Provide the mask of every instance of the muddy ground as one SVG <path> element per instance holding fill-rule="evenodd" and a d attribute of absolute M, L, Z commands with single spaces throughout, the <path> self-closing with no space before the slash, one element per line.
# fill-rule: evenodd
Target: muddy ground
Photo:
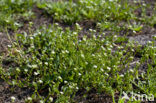
<path fill-rule="evenodd" d="M 11 90 L 12 87 L 11 87 L 1 79 L 0 80 L 0 103 L 10 103 L 10 97 L 12 96 L 16 97 L 16 103 L 24 103 L 24 99 L 31 95 L 33 91 L 27 88 L 21 89 L 17 87 L 14 87 L 14 91 Z M 128 35 L 127 38 L 131 41 L 137 42 L 139 44 L 143 45 L 147 45 L 148 42 L 153 40 L 153 36 L 156 36 L 156 26 L 150 27 L 152 26 L 144 26 L 141 32 L 140 32 L 135 35 Z M 83 98 L 82 96 L 83 92 L 80 91 L 74 99 L 80 103 L 112 103 L 112 99 L 111 96 L 107 95 L 104 94 L 106 93 L 101 94 L 97 94 L 95 91 L 88 94 L 87 98 Z M 41 10 L 37 9 L 39 8 L 34 7 L 33 11 L 35 12 L 36 18 L 31 20 L 34 24 L 33 28 L 34 30 L 38 28 L 39 26 L 44 25 L 48 25 L 53 23 L 53 22 L 52 18 L 49 18 L 43 15 Z M 3 54 L 7 54 L 7 45 L 11 44 L 6 33 L 7 32 L 0 32 L 0 56 Z M 89 23 L 83 23 L 81 24 L 80 24 L 84 29 L 80 35 L 80 37 L 87 32 L 88 28 L 85 28 L 86 27 L 91 27 L 95 26 Z M 28 23 L 25 23 L 25 26 L 19 29 L 17 32 L 22 33 L 25 31 L 28 32 Z M 145 0 L 145 3 L 151 5 L 151 8 L 156 2 L 156 0 Z M 129 66 L 132 68 L 134 68 L 133 67 L 139 58 L 140 57 L 136 57 L 135 61 Z M 152 11 L 152 10 L 153 9 L 149 9 L 147 13 L 150 17 Z M 72 28 L 72 26 L 61 24 L 59 24 L 63 27 L 68 27 Z M 14 34 L 13 32 L 9 32 L 9 34 L 12 38 Z M 146 64 L 142 66 L 141 69 L 146 69 Z M 123 32 L 121 31 L 120 35 L 118 36 L 122 36 Z M 138 10 L 138 14 L 142 11 Z M 116 95 L 116 98 L 118 98 L 118 95 Z M 38 102 L 37 100 L 36 103 Z M 106 30 L 105 32 L 107 32 Z M 35 101 L 33 102 L 35 103 Z"/>

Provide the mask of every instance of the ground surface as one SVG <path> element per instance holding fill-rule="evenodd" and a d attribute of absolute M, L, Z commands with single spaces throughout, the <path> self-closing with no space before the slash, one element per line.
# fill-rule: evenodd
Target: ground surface
<path fill-rule="evenodd" d="M 17 87 L 15 87 L 15 91 L 12 92 L 12 91 L 8 89 L 11 88 L 9 85 L 2 80 L 0 78 L 0 103 L 10 103 L 10 98 L 8 98 L 12 96 L 16 97 L 16 103 L 24 103 L 24 98 L 29 96 L 33 93 L 28 88 L 24 89 L 21 89 Z M 152 37 L 155 36 L 156 36 L 156 27 L 154 26 L 155 27 L 144 26 L 141 32 L 138 32 L 137 35 L 133 35 L 131 34 L 126 37 L 131 41 L 134 41 L 142 45 L 146 45 L 149 41 L 153 40 Z M 75 97 L 78 102 L 83 103 L 112 103 L 112 99 L 111 96 L 105 95 L 106 94 L 100 95 L 97 94 L 93 92 L 91 93 L 90 93 L 86 99 L 85 99 L 81 97 L 81 93 Z M 33 28 L 34 30 L 40 26 L 41 25 L 45 25 L 52 24 L 52 18 L 45 17 L 42 13 L 42 11 L 35 7 L 33 11 L 35 12 L 36 18 L 31 21 L 34 23 Z M 7 53 L 7 45 L 11 44 L 10 43 L 10 41 L 7 36 L 5 30 L 4 32 L 0 32 L 0 55 L 3 53 Z M 16 32 L 18 32 L 22 33 L 23 31 L 28 32 L 28 23 L 25 23 L 25 26 L 21 28 Z M 85 27 L 86 27 L 82 32 L 83 35 L 85 31 L 87 31 L 87 27 L 89 26 L 95 26 L 93 25 L 88 23 L 86 23 L 79 24 Z M 156 1 L 154 0 L 146 0 L 146 3 L 152 5 L 156 3 Z M 136 61 L 134 61 L 131 65 L 132 68 L 134 66 L 136 62 L 138 57 L 136 57 Z M 146 66 L 146 64 L 142 66 L 142 69 L 146 69 L 147 64 Z M 68 25 L 60 24 L 61 25 L 64 27 L 68 27 Z M 14 33 L 10 32 L 9 35 L 11 34 L 11 37 L 13 37 Z M 122 36 L 122 31 L 121 30 L 120 35 L 118 36 Z M 140 10 L 136 11 L 139 15 Z M 152 10 L 148 10 L 149 14 Z M 9 63 L 5 63 L 4 66 L 5 66 Z M 70 26 L 69 26 L 69 27 L 73 28 Z M 106 30 L 105 32 L 107 32 Z M 81 35 L 80 36 L 81 38 Z"/>

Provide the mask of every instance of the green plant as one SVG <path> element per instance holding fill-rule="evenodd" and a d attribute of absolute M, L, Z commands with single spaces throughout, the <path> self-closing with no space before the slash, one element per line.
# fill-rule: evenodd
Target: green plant
<path fill-rule="evenodd" d="M 4 26 L 14 30 L 18 30 L 16 29 L 22 26 L 22 24 L 20 20 L 21 19 L 26 20 L 30 20 L 28 19 L 32 18 L 33 14 L 31 11 L 32 8 L 35 2 L 33 1 L 35 0 L 23 0 L 25 1 L 21 0 L 1 0 L 0 3 L 0 9 L 1 7 L 0 14 L 0 23 L 1 31 L 3 26 Z"/>
<path fill-rule="evenodd" d="M 117 91 L 124 90 L 132 90 L 131 81 L 138 76 L 133 76 L 137 71 L 137 69 L 132 72 L 127 71 L 123 74 L 120 73 L 125 69 L 125 65 L 129 64 L 133 59 L 130 59 L 133 51 L 126 52 L 132 45 L 127 45 L 126 47 L 118 46 L 114 44 L 118 37 L 116 36 L 106 37 L 100 40 L 100 36 L 98 37 L 92 35 L 92 38 L 87 38 L 85 35 L 82 40 L 78 40 L 79 27 L 78 23 L 74 31 L 70 31 L 67 27 L 65 31 L 55 23 L 55 25 L 46 29 L 44 27 L 38 30 L 32 35 L 27 35 L 17 34 L 17 42 L 14 47 L 10 50 L 10 56 L 13 60 L 17 61 L 17 67 L 10 68 L 9 74 L 12 78 L 11 77 L 12 83 L 8 83 L 14 86 L 34 88 L 34 95 L 38 95 L 41 100 L 42 91 L 48 91 L 45 97 L 44 101 L 48 101 L 49 97 L 53 97 L 57 96 L 57 101 L 67 100 L 68 101 L 73 98 L 77 91 L 84 89 L 87 91 L 89 91 L 94 88 L 99 92 L 105 91 L 113 96 L 115 94 L 111 91 Z M 12 53 L 13 48 L 16 52 Z M 114 52 L 113 48 L 117 48 Z M 6 73 L 2 75 L 7 75 Z M 126 53 L 126 55 L 122 54 Z M 125 51 L 122 50 L 125 49 Z"/>

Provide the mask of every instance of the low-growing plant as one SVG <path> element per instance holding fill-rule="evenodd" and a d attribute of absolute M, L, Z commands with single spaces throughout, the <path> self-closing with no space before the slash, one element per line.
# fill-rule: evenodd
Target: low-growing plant
<path fill-rule="evenodd" d="M 103 26 L 104 29 L 111 28 L 108 24 L 112 24 L 110 23 L 114 21 L 118 21 L 118 22 L 122 20 L 126 21 L 131 19 L 135 19 L 135 15 L 132 15 L 135 13 L 132 13 L 135 9 L 129 5 L 128 4 L 127 2 L 122 2 L 125 4 L 119 4 L 120 0 L 107 1 L 99 0 L 79 0 L 75 2 L 72 2 L 72 0 L 70 2 L 68 1 L 49 2 L 40 3 L 39 2 L 38 7 L 44 10 L 47 14 L 52 15 L 53 19 L 57 21 L 61 21 L 68 24 L 72 24 L 76 22 L 81 22 L 85 20 L 87 20 L 97 23 L 95 22 L 105 23 L 105 26 Z M 106 24 L 107 22 L 107 26 Z"/>
<path fill-rule="evenodd" d="M 6 73 L 0 72 L 2 76 L 10 85 L 15 86 L 31 88 L 35 91 L 32 96 L 33 100 L 37 97 L 45 102 L 51 98 L 55 98 L 55 102 L 59 102 L 63 101 L 70 102 L 74 97 L 78 91 L 85 90 L 88 92 L 93 89 L 100 93 L 105 92 L 112 95 L 114 101 L 114 95 L 115 91 L 129 91 L 133 90 L 133 85 L 132 81 L 138 77 L 138 67 L 132 71 L 127 71 L 123 72 L 126 68 L 130 67 L 126 66 L 132 62 L 135 55 L 133 47 L 140 48 L 130 43 L 126 45 L 122 44 L 118 47 L 115 43 L 117 39 L 118 42 L 117 36 L 109 36 L 101 39 L 100 35 L 96 37 L 95 35 L 91 34 L 91 38 L 84 36 L 81 41 L 78 37 L 80 27 L 77 23 L 75 30 L 71 31 L 68 27 L 64 30 L 56 24 L 54 26 L 44 27 L 37 30 L 33 35 L 21 34 L 17 34 L 17 42 L 10 48 L 10 52 L 9 56 L 15 61 L 16 65 L 15 67 L 10 67 Z M 147 52 L 145 54 L 153 55 L 153 49 L 151 49 Z M 6 71 L 2 69 L 1 71 Z"/>
<path fill-rule="evenodd" d="M 7 27 L 14 30 L 17 30 L 17 28 L 22 26 L 22 22 L 21 24 L 20 19 L 26 20 L 30 20 L 31 17 L 32 19 L 33 13 L 31 11 L 33 6 L 35 2 L 34 0 L 1 0 L 0 3 L 0 9 L 1 7 L 0 14 L 0 26 L 2 31 L 3 29 L 3 27 Z"/>

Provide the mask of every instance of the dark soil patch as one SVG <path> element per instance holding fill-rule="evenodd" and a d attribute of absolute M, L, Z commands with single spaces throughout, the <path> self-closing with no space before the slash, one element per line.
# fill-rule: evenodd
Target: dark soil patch
<path fill-rule="evenodd" d="M 18 87 L 14 87 L 14 88 L 10 86 L 5 82 L 1 79 L 0 80 L 0 103 L 11 103 L 11 98 L 12 96 L 16 98 L 15 101 L 15 103 L 25 103 L 25 99 L 30 96 L 31 96 L 32 92 L 33 94 L 32 90 L 28 89 L 29 88 L 24 88 L 22 89 Z M 13 89 L 15 90 L 10 90 Z"/>
<path fill-rule="evenodd" d="M 7 45 L 11 44 L 10 43 L 10 40 L 9 42 L 7 35 L 4 33 L 0 32 L 0 55 L 5 52 L 7 52 Z"/>

